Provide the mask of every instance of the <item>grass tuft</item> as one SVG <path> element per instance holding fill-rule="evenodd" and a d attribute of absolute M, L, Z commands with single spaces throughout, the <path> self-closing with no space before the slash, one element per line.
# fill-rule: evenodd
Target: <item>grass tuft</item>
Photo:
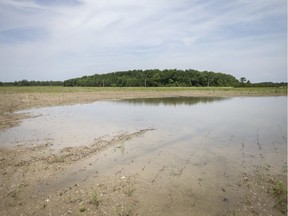
<path fill-rule="evenodd" d="M 81 207 L 80 209 L 79 207 L 79 212 L 85 212 L 86 210 L 86 208 L 85 207 Z"/>
<path fill-rule="evenodd" d="M 283 214 L 287 214 L 287 189 L 283 182 L 278 180 L 278 181 L 275 182 L 275 184 L 272 189 L 274 197 L 275 197 L 276 201 L 276 207 L 278 206 Z"/>
<path fill-rule="evenodd" d="M 96 192 L 92 195 L 92 197 L 89 203 L 94 205 L 98 208 L 102 201 L 98 196 Z"/>

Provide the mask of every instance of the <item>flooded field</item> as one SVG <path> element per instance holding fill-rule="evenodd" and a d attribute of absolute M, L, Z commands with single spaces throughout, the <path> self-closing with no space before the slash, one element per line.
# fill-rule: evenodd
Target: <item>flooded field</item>
<path fill-rule="evenodd" d="M 275 215 L 285 215 L 287 211 L 280 196 L 275 195 L 275 185 L 284 183 L 286 188 L 287 174 L 287 97 L 234 97 L 230 98 L 214 97 L 185 97 L 99 101 L 94 103 L 34 109 L 22 111 L 33 117 L 23 121 L 19 126 L 0 132 L 0 166 L 1 170 L 0 189 L 1 194 L 0 215 L 128 215 Z"/>

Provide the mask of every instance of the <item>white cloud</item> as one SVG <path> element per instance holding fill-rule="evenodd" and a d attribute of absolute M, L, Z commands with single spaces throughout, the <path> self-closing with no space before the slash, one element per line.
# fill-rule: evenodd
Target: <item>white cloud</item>
<path fill-rule="evenodd" d="M 212 0 L 203 1 L 181 0 L 176 1 L 162 0 L 155 1 L 149 0 L 134 1 L 130 0 L 83 0 L 71 5 L 59 4 L 40 4 L 41 0 L 36 1 L 1 0 L 0 5 L 0 80 L 9 81 L 24 79 L 63 79 L 95 73 L 110 72 L 117 70 L 155 68 L 193 68 L 201 70 L 210 70 L 228 72 L 238 77 L 245 76 L 252 81 L 283 81 L 286 77 L 286 17 L 285 2 L 281 0 L 257 0 L 253 1 L 241 0 L 234 1 Z M 24 37 L 20 29 L 29 29 L 36 32 L 41 32 L 38 38 L 28 36 Z M 7 36 L 14 38 L 13 42 L 7 43 Z M 19 34 L 13 34 L 15 28 Z"/>

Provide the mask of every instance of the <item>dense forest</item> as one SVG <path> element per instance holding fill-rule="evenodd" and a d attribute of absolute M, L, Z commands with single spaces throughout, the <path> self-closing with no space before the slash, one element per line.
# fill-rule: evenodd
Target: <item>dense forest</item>
<path fill-rule="evenodd" d="M 207 71 L 200 72 L 200 71 L 190 69 L 186 70 L 169 69 L 163 70 L 154 69 L 150 70 L 133 70 L 116 72 L 104 74 L 97 74 L 89 76 L 84 76 L 79 78 L 75 78 L 63 81 L 32 81 L 24 80 L 12 82 L 0 82 L 0 86 L 58 86 L 81 87 L 208 87 L 255 87 L 276 87 L 287 86 L 287 82 L 276 83 L 270 82 L 252 83 L 244 77 L 242 77 L 238 80 L 232 75 Z"/>
<path fill-rule="evenodd" d="M 18 87 L 25 86 L 63 86 L 63 82 L 61 81 L 36 81 L 20 80 L 22 81 L 8 82 L 0 82 L 0 86 L 20 86 Z"/>
<path fill-rule="evenodd" d="M 207 71 L 202 72 L 195 70 L 176 70 L 178 69 L 162 70 L 155 69 L 153 70 L 133 70 L 125 71 L 103 74 L 97 74 L 90 76 L 84 76 L 80 78 L 71 79 L 64 81 L 64 86 L 75 86 L 98 87 L 138 87 L 142 86 L 149 87 L 167 87 L 171 86 L 175 87 L 179 86 L 183 87 L 198 86 L 236 86 L 240 83 L 234 76 L 222 73 L 209 72 Z"/>
<path fill-rule="evenodd" d="M 244 83 L 244 86 L 250 87 L 248 86 L 255 87 L 287 87 L 287 82 L 273 83 L 275 82 L 262 82 L 258 83 L 254 83 L 249 85 L 249 83 Z"/>

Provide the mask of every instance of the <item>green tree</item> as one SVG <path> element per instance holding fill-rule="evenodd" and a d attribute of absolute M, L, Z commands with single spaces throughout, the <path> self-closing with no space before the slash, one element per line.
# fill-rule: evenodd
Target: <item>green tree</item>
<path fill-rule="evenodd" d="M 241 77 L 240 80 L 241 83 L 246 83 L 246 78 L 245 77 Z"/>

